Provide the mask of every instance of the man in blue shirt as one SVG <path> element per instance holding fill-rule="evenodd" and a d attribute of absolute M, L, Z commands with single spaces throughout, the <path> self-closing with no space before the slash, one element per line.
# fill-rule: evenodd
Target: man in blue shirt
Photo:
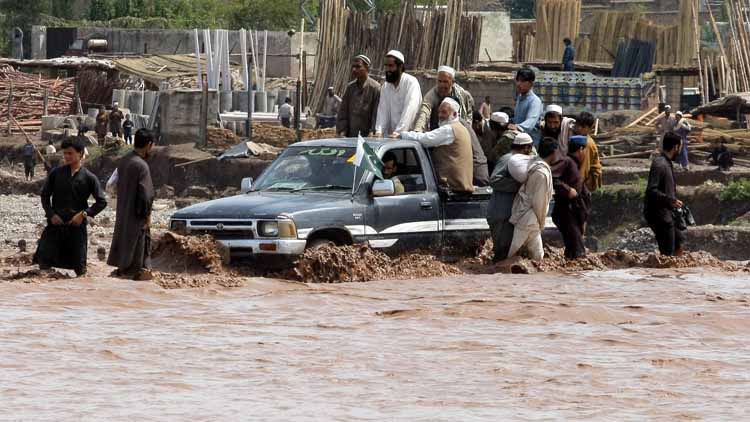
<path fill-rule="evenodd" d="M 513 120 L 513 124 L 508 126 L 510 129 L 525 132 L 531 136 L 535 147 L 538 146 L 541 139 L 539 124 L 543 111 L 542 100 L 532 91 L 535 79 L 534 71 L 529 68 L 521 68 L 516 75 L 516 89 L 518 93 Z"/>
<path fill-rule="evenodd" d="M 566 71 L 571 71 L 569 72 L 575 71 L 575 66 L 574 62 L 575 58 L 575 50 L 570 39 L 566 37 L 563 41 L 565 45 L 564 53 L 562 58 L 563 70 Z"/>
<path fill-rule="evenodd" d="M 27 139 L 26 143 L 23 148 L 23 156 L 25 175 L 25 180 L 30 181 L 33 179 L 34 175 L 35 158 L 36 150 L 30 139 Z"/>

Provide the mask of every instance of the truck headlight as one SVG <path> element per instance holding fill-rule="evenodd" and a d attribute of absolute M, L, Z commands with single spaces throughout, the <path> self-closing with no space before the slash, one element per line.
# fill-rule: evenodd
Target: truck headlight
<path fill-rule="evenodd" d="M 265 221 L 259 223 L 258 231 L 261 237 L 277 237 L 279 233 L 279 229 L 278 222 L 274 221 Z"/>
<path fill-rule="evenodd" d="M 171 220 L 170 225 L 170 230 L 175 233 L 182 235 L 186 235 L 187 233 L 187 225 L 185 220 Z"/>
<path fill-rule="evenodd" d="M 264 237 L 294 238 L 297 238 L 296 226 L 292 220 L 283 220 L 279 221 L 263 221 L 258 224 L 258 230 L 259 236 Z"/>

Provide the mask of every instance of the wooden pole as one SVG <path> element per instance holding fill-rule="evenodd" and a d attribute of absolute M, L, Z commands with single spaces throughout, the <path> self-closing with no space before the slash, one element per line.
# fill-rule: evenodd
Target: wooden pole
<path fill-rule="evenodd" d="M 693 20 L 693 26 L 695 34 L 695 41 L 697 56 L 698 64 L 701 95 L 701 101 L 704 106 L 707 102 L 707 92 L 704 91 L 704 79 L 702 66 L 701 62 L 700 41 L 700 33 L 698 23 L 698 19 L 695 7 L 695 3 L 691 0 L 691 8 Z"/>
<path fill-rule="evenodd" d="M 7 132 L 9 137 L 12 136 L 12 130 L 11 121 L 13 118 L 12 112 L 13 104 L 13 79 L 10 80 L 8 95 L 7 105 L 8 109 L 7 108 L 8 119 Z"/>
<path fill-rule="evenodd" d="M 207 146 L 208 103 L 208 82 L 205 76 L 201 75 L 203 79 L 201 95 L 200 112 L 199 133 L 199 137 L 198 144 L 201 146 Z M 218 89 L 217 92 L 218 95 Z"/>

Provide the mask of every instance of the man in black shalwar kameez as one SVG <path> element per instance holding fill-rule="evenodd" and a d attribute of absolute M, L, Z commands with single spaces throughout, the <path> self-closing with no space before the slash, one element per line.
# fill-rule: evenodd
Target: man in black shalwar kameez
<path fill-rule="evenodd" d="M 106 207 L 106 200 L 97 178 L 89 171 L 80 165 L 84 151 L 84 145 L 77 139 L 63 141 L 61 146 L 65 164 L 54 169 L 48 175 L 41 193 L 41 200 L 48 223 L 41 236 L 34 259 L 41 269 L 49 269 L 53 267 L 75 270 L 76 275 L 81 276 L 86 273 L 87 247 L 87 217 L 93 218 Z M 95 202 L 92 206 L 88 206 L 88 199 L 93 196 Z"/>
<path fill-rule="evenodd" d="M 155 195 L 149 167 L 146 161 L 154 144 L 154 135 L 146 129 L 141 129 L 136 132 L 134 142 L 134 151 L 124 156 L 118 164 L 116 188 L 117 194 L 117 204 L 115 229 L 107 264 L 118 268 L 112 275 L 120 277 L 127 277 L 136 280 L 146 280 L 151 278 L 150 267 L 150 216 Z"/>

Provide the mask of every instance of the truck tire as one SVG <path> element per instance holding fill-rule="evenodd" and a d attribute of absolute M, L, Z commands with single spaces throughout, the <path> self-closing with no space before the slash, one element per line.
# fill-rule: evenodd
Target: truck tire
<path fill-rule="evenodd" d="M 319 238 L 308 241 L 308 242 L 306 246 L 306 249 L 311 250 L 318 249 L 325 246 L 335 246 L 335 242 L 325 238 Z"/>

